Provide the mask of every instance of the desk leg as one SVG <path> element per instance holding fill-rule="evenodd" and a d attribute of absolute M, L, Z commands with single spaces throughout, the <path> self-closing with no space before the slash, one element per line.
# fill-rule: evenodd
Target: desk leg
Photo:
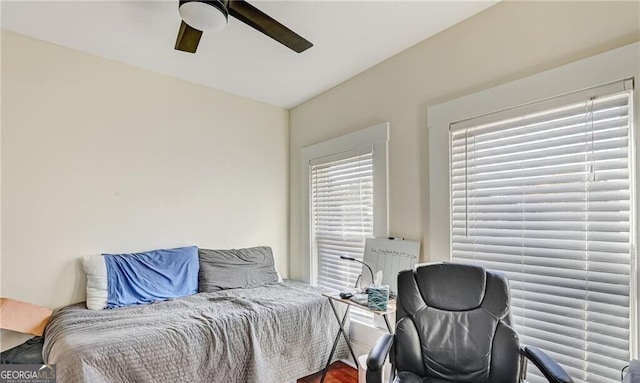
<path fill-rule="evenodd" d="M 340 323 L 339 316 L 332 300 L 329 300 L 331 306 L 335 316 L 338 321 L 339 321 L 340 325 L 340 329 L 339 334 L 342 333 L 350 352 L 356 366 L 356 368 L 359 368 L 357 357 L 356 357 L 349 340 L 344 330 L 344 326 L 347 315 L 349 311 L 350 305 L 348 305 L 347 309 L 344 316 L 343 317 L 342 321 Z"/>
<path fill-rule="evenodd" d="M 347 305 L 346 311 L 341 321 L 340 320 L 330 298 L 329 302 L 333 310 L 340 327 L 339 331 L 336 335 L 333 345 L 321 378 L 320 383 L 323 383 L 324 381 L 330 365 L 338 343 L 340 339 L 340 335 L 349 312 L 350 306 L 351 305 Z"/>
<path fill-rule="evenodd" d="M 338 344 L 341 334 L 342 334 L 345 340 L 353 358 L 357 368 L 358 367 L 358 363 L 357 359 L 344 330 L 344 326 L 346 322 L 349 312 L 351 306 L 348 304 L 345 313 L 341 320 L 334 305 L 331 299 L 329 299 L 329 302 L 336 319 L 339 325 L 339 330 L 334 341 L 334 343 L 328 359 L 321 378 L 320 383 L 323 383 L 325 379 L 334 354 Z"/>
<path fill-rule="evenodd" d="M 393 332 L 390 325 L 387 315 L 388 314 L 384 314 L 381 316 L 383 316 L 386 326 L 388 330 L 389 334 L 393 334 Z"/>

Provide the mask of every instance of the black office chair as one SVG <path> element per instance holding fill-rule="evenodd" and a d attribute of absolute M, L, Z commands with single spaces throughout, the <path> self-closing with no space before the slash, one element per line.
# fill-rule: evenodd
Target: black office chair
<path fill-rule="evenodd" d="M 533 347 L 520 347 L 517 335 L 511 326 L 510 296 L 507 278 L 502 274 L 471 265 L 447 263 L 422 265 L 413 270 L 401 271 L 398 276 L 398 287 L 396 333 L 382 336 L 371 351 L 367 360 L 367 383 L 383 383 L 382 368 L 389 352 L 392 367 L 391 382 L 398 383 L 514 383 L 523 380 L 527 359 L 531 360 L 551 383 L 572 383 L 570 376 L 554 361 L 542 351 Z"/>

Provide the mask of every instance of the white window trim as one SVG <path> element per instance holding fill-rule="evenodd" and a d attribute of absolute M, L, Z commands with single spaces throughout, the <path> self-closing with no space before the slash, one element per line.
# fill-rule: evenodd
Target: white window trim
<path fill-rule="evenodd" d="M 304 271 L 303 280 L 313 285 L 316 284 L 316 270 L 317 264 L 311 242 L 310 219 L 311 214 L 310 193 L 310 162 L 325 157 L 336 155 L 366 146 L 373 146 L 374 190 L 374 225 L 373 232 L 375 237 L 384 237 L 388 235 L 388 156 L 389 122 L 380 124 L 309 146 L 301 148 L 301 168 L 302 172 L 301 199 L 301 245 Z"/>
<path fill-rule="evenodd" d="M 640 148 L 639 133 L 640 98 L 638 93 L 640 86 L 640 44 L 638 42 L 496 87 L 428 108 L 429 157 L 430 205 L 430 257 L 432 261 L 450 259 L 450 225 L 442 223 L 450 221 L 449 160 L 449 125 L 454 122 L 468 119 L 530 103 L 616 81 L 632 78 L 635 82 L 634 111 L 632 118 L 632 141 L 634 145 L 633 155 L 635 168 L 631 175 L 633 192 L 632 203 L 637 205 L 639 201 L 640 159 L 636 152 Z M 632 218 L 631 231 L 636 233 L 632 245 L 631 266 L 630 335 L 631 358 L 639 359 L 640 337 L 639 325 L 640 315 L 640 277 L 638 255 L 640 209 L 636 208 L 636 216 Z"/>

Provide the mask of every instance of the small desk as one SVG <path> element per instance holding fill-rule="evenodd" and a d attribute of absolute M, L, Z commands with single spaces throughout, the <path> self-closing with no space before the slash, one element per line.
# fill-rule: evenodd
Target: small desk
<path fill-rule="evenodd" d="M 388 318 L 388 314 L 394 313 L 396 310 L 396 299 L 390 299 L 387 306 L 387 310 L 383 311 L 374 310 L 370 309 L 366 306 L 358 304 L 348 299 L 343 299 L 337 294 L 333 294 L 323 293 L 322 295 L 328 298 L 330 304 L 336 319 L 339 325 L 339 330 L 334 341 L 333 346 L 322 375 L 320 383 L 323 383 L 327 373 L 330 364 L 338 344 L 341 333 L 344 338 L 355 363 L 356 367 L 359 367 L 357 357 L 356 357 L 349 340 L 344 330 L 344 326 L 349 313 L 350 308 L 353 306 L 383 317 L 387 328 L 390 334 L 393 333 Z M 346 310 L 341 320 L 333 302 L 336 301 L 347 305 Z"/>

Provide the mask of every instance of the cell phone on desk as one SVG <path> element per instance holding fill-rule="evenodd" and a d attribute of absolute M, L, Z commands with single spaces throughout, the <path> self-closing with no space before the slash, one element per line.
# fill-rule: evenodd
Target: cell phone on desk
<path fill-rule="evenodd" d="M 355 294 L 349 299 L 352 301 L 360 305 L 367 306 L 368 302 L 368 295 L 366 294 Z"/>

